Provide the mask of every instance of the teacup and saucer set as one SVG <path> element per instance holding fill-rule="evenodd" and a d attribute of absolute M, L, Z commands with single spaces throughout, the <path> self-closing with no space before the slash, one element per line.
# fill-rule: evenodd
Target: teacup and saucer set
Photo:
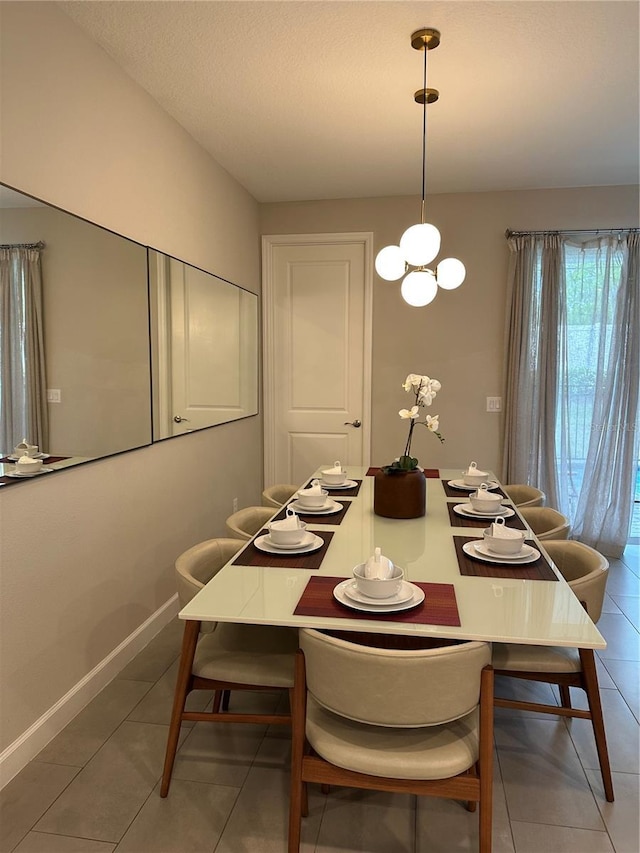
<path fill-rule="evenodd" d="M 49 458 L 47 454 L 39 452 L 38 446 L 29 444 L 25 438 L 23 441 L 15 447 L 13 453 L 8 458 L 15 463 L 14 470 L 7 473 L 6 476 L 20 478 L 26 478 L 45 473 L 50 473 L 54 469 L 43 467 L 43 459 Z"/>
<path fill-rule="evenodd" d="M 500 518 L 504 519 L 512 516 L 516 513 L 513 509 L 502 504 L 503 499 L 501 495 L 491 491 L 491 485 L 484 482 L 480 484 L 476 490 L 471 492 L 466 503 L 454 505 L 453 510 L 457 515 L 479 519 Z"/>
<path fill-rule="evenodd" d="M 337 513 L 343 509 L 343 505 L 328 497 L 328 491 L 321 484 L 318 479 L 314 479 L 307 487 L 296 492 L 296 499 L 291 502 L 289 506 L 296 511 L 304 514 L 321 515 L 328 515 Z"/>
<path fill-rule="evenodd" d="M 420 604 L 425 598 L 425 592 L 416 585 L 404 580 L 404 571 L 381 553 L 381 548 L 375 548 L 374 554 L 365 562 L 354 567 L 353 576 L 339 583 L 333 590 L 333 594 L 337 601 L 353 609 L 373 613 L 389 613 L 407 610 Z"/>
<path fill-rule="evenodd" d="M 321 470 L 321 486 L 326 489 L 330 490 L 335 489 L 348 489 L 353 488 L 357 485 L 356 481 L 346 478 L 346 472 L 338 459 L 331 468 Z"/>
<path fill-rule="evenodd" d="M 488 489 L 494 489 L 498 487 L 498 483 L 490 479 L 490 475 L 488 471 L 484 471 L 479 469 L 476 462 L 472 461 L 466 470 L 462 472 L 462 479 L 455 479 L 448 482 L 448 485 L 452 488 L 470 492 L 485 484 Z"/>
<path fill-rule="evenodd" d="M 535 562 L 540 556 L 540 552 L 535 548 L 525 543 L 525 532 L 507 527 L 503 518 L 498 518 L 484 531 L 483 538 L 463 544 L 463 550 L 468 556 L 486 562 L 519 565 Z"/>
<path fill-rule="evenodd" d="M 274 554 L 305 554 L 314 552 L 324 545 L 324 540 L 312 532 L 307 530 L 306 524 L 288 506 L 285 518 L 280 521 L 273 521 L 268 525 L 269 533 L 256 538 L 254 542 L 255 547 L 264 552 Z"/>

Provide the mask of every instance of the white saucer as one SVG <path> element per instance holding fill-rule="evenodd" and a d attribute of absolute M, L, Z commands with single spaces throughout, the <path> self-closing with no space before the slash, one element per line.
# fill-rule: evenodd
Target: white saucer
<path fill-rule="evenodd" d="M 17 471 L 6 473 L 4 476 L 12 477 L 20 479 L 25 479 L 34 477 L 38 476 L 42 474 L 53 472 L 54 469 L 46 467 L 42 467 L 39 471 L 33 472 L 17 472 Z"/>
<path fill-rule="evenodd" d="M 31 458 L 43 460 L 49 458 L 49 454 L 44 453 L 40 452 L 31 457 Z M 20 458 L 14 454 L 7 456 L 10 461 L 15 462 Z"/>
<path fill-rule="evenodd" d="M 288 506 L 295 510 L 298 514 L 325 515 L 335 514 L 343 509 L 343 505 L 330 498 L 327 498 L 324 505 L 320 507 L 309 508 L 304 506 L 297 500 L 292 501 Z"/>
<path fill-rule="evenodd" d="M 324 544 L 324 539 L 312 533 L 313 539 L 310 544 L 292 549 L 284 549 L 273 545 L 270 541 L 268 533 L 257 538 L 253 543 L 258 550 L 268 553 L 282 556 L 290 554 L 294 555 L 311 553 L 321 548 Z"/>
<path fill-rule="evenodd" d="M 498 509 L 492 512 L 490 511 L 477 511 L 469 504 L 458 504 L 453 507 L 453 511 L 458 515 L 463 516 L 474 517 L 480 519 L 485 519 L 499 517 L 509 518 L 516 514 L 512 508 L 506 506 L 502 506 Z"/>
<path fill-rule="evenodd" d="M 453 488 L 467 491 L 471 492 L 477 490 L 478 486 L 470 486 L 465 484 L 463 480 L 456 479 L 454 480 L 448 481 L 448 485 Z M 494 481 L 488 481 L 487 484 L 489 490 L 498 488 L 499 484 Z"/>
<path fill-rule="evenodd" d="M 346 584 L 343 590 L 348 597 L 357 603 L 371 605 L 376 607 L 390 605 L 402 604 L 412 599 L 414 595 L 415 588 L 411 583 L 402 580 L 399 592 L 391 596 L 381 599 L 377 599 L 362 593 L 357 587 L 356 581 L 352 579 L 351 584 Z"/>
<path fill-rule="evenodd" d="M 328 484 L 322 481 L 321 480 L 321 485 L 323 489 L 331 490 L 348 489 L 353 488 L 357 486 L 357 482 L 353 480 L 347 479 L 340 484 Z"/>
<path fill-rule="evenodd" d="M 297 545 L 291 546 L 287 546 L 279 544 L 272 540 L 270 534 L 266 534 L 266 544 L 271 547 L 280 551 L 289 551 L 307 547 L 313 543 L 316 537 L 311 531 L 306 531 L 301 541 Z"/>
<path fill-rule="evenodd" d="M 463 548 L 464 553 L 473 558 L 486 562 L 509 565 L 520 565 L 535 562 L 540 556 L 540 552 L 528 545 L 524 545 L 519 555 L 513 556 L 502 556 L 493 554 L 483 540 L 476 540 L 476 541 L 464 543 Z"/>
<path fill-rule="evenodd" d="M 425 597 L 424 591 L 412 584 L 407 584 L 413 589 L 413 595 L 409 600 L 402 603 L 393 604 L 389 604 L 387 600 L 380 600 L 381 604 L 368 603 L 366 604 L 356 601 L 346 594 L 345 588 L 354 583 L 353 579 L 349 578 L 336 586 L 332 592 L 336 600 L 348 607 L 356 610 L 373 613 L 389 613 L 398 612 L 410 609 L 421 603 Z M 369 598 L 369 602 L 374 601 Z"/>

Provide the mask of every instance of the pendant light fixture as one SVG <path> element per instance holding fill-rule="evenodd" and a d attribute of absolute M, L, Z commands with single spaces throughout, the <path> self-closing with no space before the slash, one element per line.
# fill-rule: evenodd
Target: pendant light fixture
<path fill-rule="evenodd" d="M 439 254 L 441 238 L 438 229 L 425 221 L 426 181 L 426 117 L 427 105 L 438 101 L 439 91 L 427 87 L 427 57 L 429 50 L 436 48 L 440 42 L 440 32 L 432 28 L 425 28 L 412 33 L 411 44 L 414 49 L 424 51 L 423 88 L 415 92 L 414 100 L 423 106 L 422 173 L 421 222 L 412 226 L 405 231 L 397 245 L 387 246 L 378 253 L 375 263 L 376 272 L 383 280 L 394 281 L 403 277 L 401 293 L 406 302 L 412 306 L 419 307 L 429 304 L 437 296 L 438 287 L 449 290 L 457 288 L 464 280 L 466 271 L 463 263 L 455 258 L 446 258 L 439 262 L 435 271 L 426 267 Z"/>

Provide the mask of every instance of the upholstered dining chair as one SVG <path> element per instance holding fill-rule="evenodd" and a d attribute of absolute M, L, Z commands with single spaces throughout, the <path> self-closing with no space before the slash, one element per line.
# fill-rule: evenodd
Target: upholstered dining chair
<path fill-rule="evenodd" d="M 492 660 L 496 675 L 559 685 L 561 706 L 527 702 L 514 699 L 495 698 L 496 707 L 535 711 L 563 716 L 589 719 L 592 724 L 606 799 L 612 803 L 614 796 L 594 654 L 593 650 L 514 644 L 494 643 Z M 545 549 L 588 613 L 593 622 L 597 622 L 601 614 L 608 572 L 608 560 L 589 545 L 572 540 L 561 541 L 544 541 Z M 588 710 L 574 709 L 571 705 L 570 687 L 578 687 L 586 691 Z"/>
<path fill-rule="evenodd" d="M 504 491 L 517 507 L 544 506 L 546 499 L 544 492 L 537 488 L 526 484 L 508 484 L 503 486 Z"/>
<path fill-rule="evenodd" d="M 295 494 L 299 487 L 289 484 L 276 484 L 266 488 L 262 493 L 262 502 L 263 506 L 272 507 L 280 507 L 287 503 L 291 497 Z"/>
<path fill-rule="evenodd" d="M 273 515 L 275 511 L 273 507 L 257 506 L 250 506 L 241 509 L 234 513 L 226 519 L 226 527 L 228 534 L 232 537 L 246 540 L 250 540 L 265 524 Z"/>
<path fill-rule="evenodd" d="M 277 724 L 291 724 L 291 714 L 231 712 L 223 700 L 228 691 L 272 691 L 283 689 L 292 692 L 295 654 L 298 647 L 297 629 L 229 623 L 206 623 L 186 621 L 180 664 L 168 737 L 160 796 L 167 797 L 182 721 L 190 721 Z M 242 539 L 212 539 L 193 546 L 177 558 L 175 568 L 180 604 L 183 608 L 225 564 L 247 543 Z M 214 690 L 212 711 L 185 711 L 186 696 L 193 690 Z"/>
<path fill-rule="evenodd" d="M 570 530 L 570 522 L 566 516 L 554 508 L 541 506 L 531 507 L 518 507 L 521 516 L 539 540 L 564 540 L 568 538 Z"/>
<path fill-rule="evenodd" d="M 301 816 L 308 814 L 307 783 L 426 795 L 463 800 L 472 812 L 479 801 L 479 850 L 484 853 L 491 850 L 493 731 L 493 674 L 490 664 L 490 646 L 482 642 L 466 642 L 434 648 L 403 650 L 366 646 L 311 629 L 301 629 L 296 665 L 292 712 L 293 736 L 288 853 L 298 853 L 301 830 Z"/>

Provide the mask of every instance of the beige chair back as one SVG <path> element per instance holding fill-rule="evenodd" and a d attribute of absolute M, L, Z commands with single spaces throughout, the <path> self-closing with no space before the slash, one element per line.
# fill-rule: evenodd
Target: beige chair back
<path fill-rule="evenodd" d="M 550 507 L 536 506 L 524 506 L 518 508 L 522 517 L 540 541 L 551 540 L 563 540 L 567 539 L 570 531 L 570 525 L 569 520 L 566 516 L 555 509 Z"/>
<path fill-rule="evenodd" d="M 597 551 L 586 544 L 573 540 L 566 541 L 549 541 L 544 543 L 545 549 L 580 601 L 585 604 L 588 613 L 593 622 L 597 622 L 601 615 L 608 574 L 609 565 L 607 559 Z"/>
<path fill-rule="evenodd" d="M 274 508 L 270 507 L 256 506 L 250 506 L 242 509 L 234 513 L 226 519 L 226 525 L 227 531 L 231 537 L 247 540 L 251 539 L 266 523 L 274 515 Z"/>
<path fill-rule="evenodd" d="M 245 541 L 236 539 L 215 538 L 200 543 L 187 550 L 176 559 L 175 569 L 180 605 L 182 609 L 226 563 L 245 545 Z"/>
<path fill-rule="evenodd" d="M 544 506 L 546 499 L 544 492 L 537 488 L 526 484 L 510 484 L 502 486 L 505 492 L 517 507 Z"/>
<path fill-rule="evenodd" d="M 289 501 L 291 497 L 295 494 L 299 487 L 291 484 L 276 484 L 266 488 L 262 493 L 262 505 L 268 507 L 280 507 Z"/>
<path fill-rule="evenodd" d="M 329 710 L 344 717 L 367 724 L 396 727 L 415 727 L 436 725 L 457 719 L 471 712 L 479 703 L 481 671 L 491 660 L 491 650 L 487 643 L 473 642 L 422 650 L 402 650 L 375 648 L 359 645 L 310 629 L 301 629 L 299 635 L 300 648 L 304 651 L 308 690 L 317 702 Z"/>

